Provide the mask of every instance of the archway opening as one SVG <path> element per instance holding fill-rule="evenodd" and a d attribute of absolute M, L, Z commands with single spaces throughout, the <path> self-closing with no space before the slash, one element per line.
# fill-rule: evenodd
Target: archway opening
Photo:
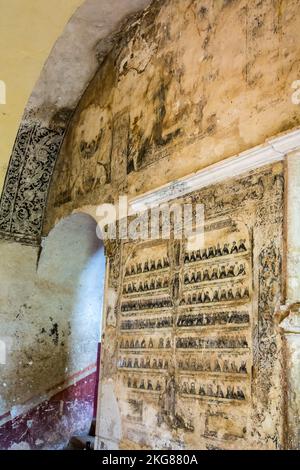
<path fill-rule="evenodd" d="M 60 374 L 64 376 L 62 390 L 54 399 L 60 402 L 61 414 L 66 422 L 65 430 L 64 443 L 70 440 L 73 435 L 83 437 L 75 439 L 78 445 L 84 445 L 85 437 L 94 433 L 100 365 L 102 311 L 104 291 L 105 265 L 104 247 L 102 241 L 96 235 L 96 223 L 90 215 L 78 213 L 67 217 L 59 222 L 44 241 L 38 267 L 38 275 L 41 285 L 45 291 L 47 309 L 50 313 L 52 305 L 56 312 L 51 315 L 53 339 L 59 348 L 59 359 L 57 364 Z"/>

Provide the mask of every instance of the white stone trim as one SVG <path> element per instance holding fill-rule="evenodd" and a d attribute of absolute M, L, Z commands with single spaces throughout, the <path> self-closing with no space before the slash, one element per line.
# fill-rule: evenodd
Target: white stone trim
<path fill-rule="evenodd" d="M 300 148 L 300 129 L 298 129 L 274 138 L 267 141 L 269 145 L 273 147 L 275 151 L 283 153 L 285 155 L 299 148 Z"/>
<path fill-rule="evenodd" d="M 300 148 L 300 128 L 288 133 L 266 141 L 266 143 L 251 149 L 212 165 L 198 172 L 163 186 L 160 188 L 146 193 L 131 200 L 129 204 L 129 210 L 133 213 L 143 210 L 145 206 L 149 208 L 154 207 L 171 200 L 188 194 L 205 187 L 242 174 L 266 165 L 281 161 L 283 160 L 286 154 Z"/>

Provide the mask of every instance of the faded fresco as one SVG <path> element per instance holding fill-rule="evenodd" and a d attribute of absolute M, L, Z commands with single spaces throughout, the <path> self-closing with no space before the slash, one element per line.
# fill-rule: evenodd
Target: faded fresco
<path fill-rule="evenodd" d="M 126 447 L 188 449 L 231 449 L 260 448 L 277 449 L 283 447 L 283 397 L 281 341 L 275 318 L 276 309 L 281 299 L 283 196 L 282 164 L 278 164 L 192 195 L 193 202 L 204 202 L 206 210 L 205 247 L 190 252 L 183 241 L 168 241 L 124 243 L 112 251 L 108 299 L 107 318 L 111 318 L 111 309 L 115 312 L 114 322 L 108 321 L 105 332 L 103 366 L 103 388 L 110 381 L 117 406 L 108 417 L 106 409 L 112 397 L 101 398 L 99 434 L 104 446 L 116 445 L 114 434 L 107 431 L 114 428 L 116 416 L 119 412 L 120 432 L 117 445 Z M 116 265 L 115 252 L 121 252 Z"/>

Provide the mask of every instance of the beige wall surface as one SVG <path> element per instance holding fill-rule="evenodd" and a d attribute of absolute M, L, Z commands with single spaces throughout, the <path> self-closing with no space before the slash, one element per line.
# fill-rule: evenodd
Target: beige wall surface
<path fill-rule="evenodd" d="M 114 188 L 117 195 L 121 193 L 134 197 L 264 143 L 267 139 L 298 127 L 300 122 L 300 109 L 293 89 L 299 76 L 300 36 L 299 0 L 291 0 L 281 4 L 267 0 L 253 4 L 246 0 L 236 2 L 212 1 L 165 0 L 155 2 L 130 29 L 120 45 L 112 50 L 90 84 L 78 106 L 66 136 L 54 175 L 46 222 L 50 228 L 56 218 L 60 218 L 77 207 L 109 199 Z"/>
<path fill-rule="evenodd" d="M 69 19 L 76 9 L 82 4 L 82 0 L 48 0 L 0 0 L 0 80 L 6 84 L 6 104 L 0 104 L 0 192 L 1 192 L 11 151 L 18 128 L 26 103 L 37 80 L 44 64 L 56 40 L 62 32 Z"/>

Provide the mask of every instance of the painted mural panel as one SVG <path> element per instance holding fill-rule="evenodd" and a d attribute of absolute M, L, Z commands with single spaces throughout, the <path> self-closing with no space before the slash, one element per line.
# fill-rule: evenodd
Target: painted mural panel
<path fill-rule="evenodd" d="M 275 320 L 276 304 L 280 301 L 283 204 L 283 185 L 282 166 L 279 164 L 231 181 L 202 190 L 189 196 L 194 202 L 204 202 L 206 215 L 204 245 L 194 250 L 189 250 L 187 240 L 171 240 L 123 243 L 121 249 L 118 297 L 116 304 L 116 328 L 106 330 L 107 341 L 114 340 L 109 356 L 115 368 L 106 375 L 113 381 L 121 420 L 121 444 L 151 448 L 198 449 L 281 448 L 283 430 L 281 372 L 281 342 Z"/>

